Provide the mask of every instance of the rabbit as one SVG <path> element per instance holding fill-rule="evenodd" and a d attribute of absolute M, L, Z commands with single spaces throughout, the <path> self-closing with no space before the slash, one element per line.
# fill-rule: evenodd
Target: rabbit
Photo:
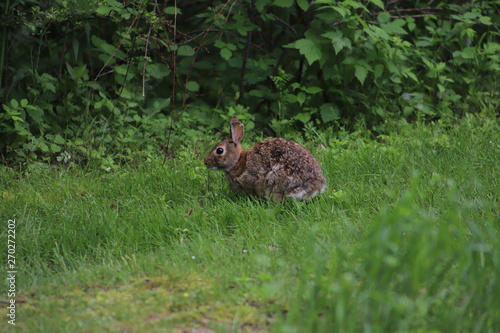
<path fill-rule="evenodd" d="M 210 169 L 217 170 L 223 170 L 232 189 L 237 192 L 244 193 L 259 197 L 269 197 L 274 200 L 283 201 L 290 198 L 300 201 L 309 199 L 325 191 L 326 187 L 324 176 L 318 162 L 307 149 L 292 141 L 281 138 L 273 138 L 258 143 L 252 148 L 243 150 L 240 143 L 244 135 L 244 126 L 237 117 L 233 116 L 230 120 L 230 126 L 231 138 L 224 140 L 213 147 L 204 160 L 204 164 Z"/>

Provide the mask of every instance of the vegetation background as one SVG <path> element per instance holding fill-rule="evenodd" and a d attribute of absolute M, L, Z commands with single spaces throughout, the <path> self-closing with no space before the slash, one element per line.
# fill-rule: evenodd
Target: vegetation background
<path fill-rule="evenodd" d="M 377 134 L 384 133 L 388 124 L 402 120 L 453 120 L 467 113 L 496 112 L 499 106 L 498 77 L 500 58 L 498 1 L 381 1 L 284 0 L 212 1 L 136 1 L 8 0 L 1 3 L 0 98 L 3 102 L 0 112 L 0 153 L 5 164 L 35 159 L 63 164 L 95 162 L 107 170 L 129 161 L 140 151 L 147 156 L 155 154 L 160 146 L 166 151 L 189 146 L 223 128 L 229 116 L 237 112 L 250 130 L 254 125 L 266 135 L 283 135 L 300 131 L 310 140 L 316 130 L 334 133 L 340 129 L 354 130 L 359 124 Z"/>
<path fill-rule="evenodd" d="M 28 332 L 149 331 L 197 332 L 260 331 L 285 332 L 500 332 L 500 283 L 499 190 L 500 142 L 498 73 L 500 68 L 499 1 L 381 0 L 231 0 L 223 1 L 7 0 L 0 3 L 0 162 L 0 219 L 16 219 L 17 311 L 17 330 Z M 288 202 L 283 205 L 231 194 L 221 175 L 207 171 L 201 161 L 207 150 L 227 132 L 227 120 L 236 113 L 248 129 L 245 146 L 269 136 L 284 136 L 305 145 L 319 159 L 328 181 L 328 192 L 309 203 Z M 2 250 L 0 274 L 6 276 L 7 251 Z M 0 304 L 7 300 L 6 284 L 0 285 Z M 7 233 L 1 232 L 1 243 L 7 244 Z"/>

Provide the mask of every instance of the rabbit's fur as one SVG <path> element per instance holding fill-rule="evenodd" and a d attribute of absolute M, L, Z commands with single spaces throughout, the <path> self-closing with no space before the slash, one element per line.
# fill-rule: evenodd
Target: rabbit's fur
<path fill-rule="evenodd" d="M 269 139 L 258 143 L 252 148 L 243 151 L 240 143 L 244 135 L 244 127 L 237 117 L 233 116 L 230 121 L 231 138 L 224 140 L 213 147 L 204 160 L 205 165 L 212 170 L 225 170 L 226 177 L 233 190 L 261 197 L 270 197 L 277 200 L 283 200 L 288 197 L 298 200 L 307 200 L 326 190 L 325 180 L 319 164 L 307 149 L 292 141 L 281 138 Z"/>

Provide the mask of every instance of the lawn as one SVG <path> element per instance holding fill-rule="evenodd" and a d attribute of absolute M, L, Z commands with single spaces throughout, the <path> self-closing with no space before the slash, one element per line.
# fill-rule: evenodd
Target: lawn
<path fill-rule="evenodd" d="M 112 172 L 79 166 L 73 168 L 36 163 L 21 167 L 0 167 L 0 214 L 4 227 L 1 237 L 2 276 L 8 277 L 8 220 L 15 220 L 15 287 L 16 299 L 15 326 L 8 324 L 9 280 L 1 285 L 2 330 L 34 332 L 500 332 L 500 220 L 499 215 L 500 127 L 497 121 L 470 116 L 456 124 L 399 125 L 389 134 L 372 139 L 362 132 L 331 135 L 321 134 L 312 142 L 301 142 L 320 160 L 328 185 L 326 193 L 306 203 L 289 201 L 283 204 L 241 196 L 231 192 L 221 173 L 206 169 L 201 160 L 214 142 L 193 142 L 193 148 L 180 151 L 165 163 L 160 158 L 124 166 Z"/>

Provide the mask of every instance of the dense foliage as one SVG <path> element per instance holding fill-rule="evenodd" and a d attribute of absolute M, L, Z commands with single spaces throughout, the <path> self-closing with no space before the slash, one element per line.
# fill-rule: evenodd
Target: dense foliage
<path fill-rule="evenodd" d="M 6 1 L 1 3 L 0 94 L 3 106 L 0 112 L 0 153 L 6 163 L 38 158 L 54 162 L 67 163 L 95 160 L 104 168 L 115 168 L 117 161 L 127 161 L 131 152 L 141 151 L 148 156 L 163 148 L 179 145 L 189 145 L 224 127 L 227 117 L 237 112 L 250 128 L 255 124 L 273 134 L 283 135 L 291 129 L 318 130 L 350 126 L 360 121 L 376 131 L 383 132 L 385 122 L 397 120 L 432 119 L 450 119 L 468 112 L 494 112 L 499 104 L 497 81 L 500 59 L 498 0 L 478 1 L 401 1 L 364 0 L 336 1 L 278 0 L 210 1 L 188 1 L 42 0 Z"/>

